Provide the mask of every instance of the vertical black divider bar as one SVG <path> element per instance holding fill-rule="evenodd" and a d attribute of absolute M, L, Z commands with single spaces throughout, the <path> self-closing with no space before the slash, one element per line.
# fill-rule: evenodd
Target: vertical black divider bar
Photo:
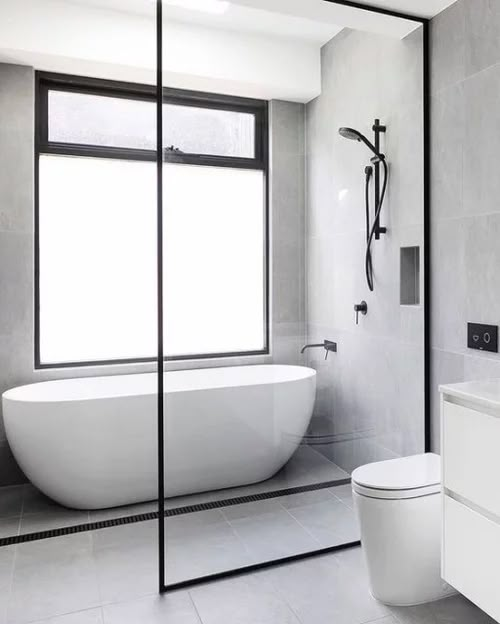
<path fill-rule="evenodd" d="M 431 182 L 431 93 L 430 84 L 431 80 L 430 35 L 430 20 L 424 20 L 423 25 L 423 93 L 424 143 L 424 170 L 423 174 L 424 186 L 424 299 L 424 363 L 425 371 L 424 376 L 425 394 L 424 398 L 425 412 L 425 424 L 424 431 L 426 452 L 431 452 L 433 443 L 432 436 L 432 416 L 431 412 L 432 400 L 431 365 L 431 288 L 432 284 L 431 265 L 432 250 L 431 239 L 431 203 L 432 199 Z"/>
<path fill-rule="evenodd" d="M 163 522 L 165 510 L 164 497 L 164 471 L 163 370 L 163 269 L 162 208 L 163 165 L 162 126 L 162 0 L 157 0 L 158 100 L 158 289 L 158 369 L 161 373 L 158 377 L 158 458 L 159 474 L 158 478 L 159 490 L 159 532 L 160 592 L 173 591 L 182 587 L 189 587 L 206 582 L 250 573 L 284 563 L 289 563 L 329 552 L 333 552 L 358 546 L 357 542 L 288 557 L 284 559 L 264 562 L 250 566 L 219 573 L 169 586 L 165 586 L 165 531 Z M 418 23 L 423 26 L 423 131 L 424 229 L 424 344 L 425 432 L 425 453 L 432 449 L 431 422 L 430 340 L 431 320 L 431 276 L 430 266 L 431 250 L 430 217 L 431 213 L 430 160 L 431 125 L 430 106 L 430 19 L 406 14 L 376 6 L 372 6 L 349 0 L 322 0 L 329 3 Z"/>
<path fill-rule="evenodd" d="M 157 416 L 158 458 L 158 508 L 159 590 L 161 594 L 165 590 L 165 487 L 164 402 L 164 361 L 163 288 L 163 27 L 162 0 L 156 0 L 156 12 L 157 44 L 156 48 L 157 80 L 156 90 L 157 96 L 157 322 L 158 338 L 157 371 L 158 391 L 157 402 L 158 412 Z"/>

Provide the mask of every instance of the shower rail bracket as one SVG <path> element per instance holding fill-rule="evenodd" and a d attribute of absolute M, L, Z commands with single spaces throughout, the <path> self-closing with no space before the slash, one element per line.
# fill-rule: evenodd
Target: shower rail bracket
<path fill-rule="evenodd" d="M 387 126 L 380 123 L 380 119 L 376 118 L 372 127 L 375 137 L 375 147 L 378 153 L 381 153 L 380 136 L 381 134 L 387 132 Z M 380 159 L 379 161 L 374 163 L 375 169 L 375 214 L 377 214 L 381 199 L 380 196 L 381 192 L 380 185 Z M 381 235 L 387 233 L 387 228 L 380 225 L 380 218 L 377 222 L 375 232 L 375 240 L 380 240 Z"/>

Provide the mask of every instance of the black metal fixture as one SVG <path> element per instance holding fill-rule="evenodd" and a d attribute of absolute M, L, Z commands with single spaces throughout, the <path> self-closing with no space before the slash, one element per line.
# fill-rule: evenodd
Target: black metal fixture
<path fill-rule="evenodd" d="M 315 344 L 310 344 L 303 347 L 300 354 L 304 354 L 308 349 L 315 348 L 324 348 L 326 353 L 325 354 L 325 360 L 327 360 L 330 352 L 337 353 L 338 348 L 336 343 L 325 339 L 323 343 Z"/>
<path fill-rule="evenodd" d="M 372 255 L 371 250 L 373 239 L 379 240 L 381 234 L 387 233 L 387 227 L 380 227 L 380 217 L 387 188 L 388 176 L 388 167 L 385 155 L 381 152 L 380 137 L 381 133 L 386 133 L 387 127 L 381 124 L 379 119 L 376 119 L 372 128 L 375 136 L 373 143 L 357 130 L 349 127 L 341 127 L 338 132 L 342 137 L 351 140 L 357 141 L 364 144 L 374 155 L 371 159 L 372 166 L 365 167 L 365 197 L 366 219 L 366 240 L 367 244 L 365 258 L 365 271 L 367 283 L 370 291 L 374 291 L 374 280 Z M 369 196 L 370 182 L 373 175 L 374 177 L 375 207 L 373 224 L 370 228 L 370 200 Z M 384 170 L 384 180 L 381 187 L 380 167 L 382 166 Z"/>
<path fill-rule="evenodd" d="M 355 304 L 354 307 L 356 323 L 356 325 L 359 325 L 359 314 L 366 316 L 368 312 L 368 306 L 366 302 L 367 301 L 363 301 L 359 304 Z"/>
<path fill-rule="evenodd" d="M 383 201 L 383 196 L 381 196 L 380 181 L 380 160 L 374 164 L 375 170 L 375 214 L 378 214 L 375 231 L 375 239 L 379 240 L 381 234 L 385 234 L 388 228 L 380 226 L 380 215 L 379 206 Z M 380 153 L 380 137 L 381 133 L 385 133 L 387 129 L 385 125 L 381 125 L 379 119 L 376 119 L 372 128 L 375 135 L 375 148 L 376 152 Z"/>

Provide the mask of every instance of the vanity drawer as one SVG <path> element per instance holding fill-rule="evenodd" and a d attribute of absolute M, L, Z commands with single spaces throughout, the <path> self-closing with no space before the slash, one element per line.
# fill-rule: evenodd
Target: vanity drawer
<path fill-rule="evenodd" d="M 444 526 L 443 549 L 443 579 L 495 619 L 500 622 L 500 594 L 499 590 L 500 568 L 500 525 L 445 495 L 444 506 Z"/>
<path fill-rule="evenodd" d="M 443 406 L 442 454 L 443 458 L 443 486 L 496 515 L 500 516 L 500 418 L 444 401 Z"/>

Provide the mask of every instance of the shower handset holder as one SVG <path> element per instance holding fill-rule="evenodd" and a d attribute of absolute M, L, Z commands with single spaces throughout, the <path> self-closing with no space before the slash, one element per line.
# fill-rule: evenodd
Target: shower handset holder
<path fill-rule="evenodd" d="M 381 199 L 380 168 L 381 157 L 382 159 L 380 140 L 380 134 L 387 132 L 387 127 L 381 124 L 379 119 L 376 119 L 372 128 L 375 135 L 374 145 L 377 153 L 381 155 L 381 156 L 375 156 L 372 160 L 374 167 L 375 198 L 375 214 L 377 214 Z M 380 216 L 376 224 L 375 235 L 375 239 L 379 241 L 381 234 L 387 234 L 387 228 L 380 225 Z"/>

